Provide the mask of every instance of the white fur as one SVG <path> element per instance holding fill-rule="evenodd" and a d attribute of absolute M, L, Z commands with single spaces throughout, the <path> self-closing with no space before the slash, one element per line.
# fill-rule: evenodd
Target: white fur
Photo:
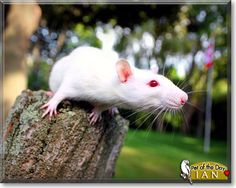
<path fill-rule="evenodd" d="M 80 100 L 85 100 L 97 105 L 98 104 L 104 106 L 104 110 L 112 106 L 116 106 L 126 108 L 132 108 L 134 109 L 142 107 L 149 108 L 156 108 L 160 106 L 167 108 L 179 108 L 178 105 L 180 102 L 181 97 L 187 99 L 187 94 L 177 87 L 168 79 L 161 75 L 159 75 L 147 70 L 141 70 L 134 67 L 131 68 L 133 73 L 125 83 L 121 83 L 116 72 L 116 63 L 118 60 L 118 56 L 109 56 L 106 52 L 96 48 L 90 47 L 78 47 L 67 56 L 56 62 L 51 72 L 49 82 L 50 88 L 58 99 L 57 103 L 58 103 L 65 98 L 72 98 Z M 151 87 L 147 84 L 152 80 L 157 80 L 161 85 L 156 87 Z"/>

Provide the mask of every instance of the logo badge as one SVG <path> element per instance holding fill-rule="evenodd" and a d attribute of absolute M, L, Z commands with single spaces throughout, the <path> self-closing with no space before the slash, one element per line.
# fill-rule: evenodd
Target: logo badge
<path fill-rule="evenodd" d="M 189 160 L 183 160 L 181 163 L 181 172 L 180 176 L 185 180 L 192 184 L 192 181 L 197 180 L 203 181 L 208 180 L 208 181 L 215 180 L 228 180 L 228 179 L 230 175 L 230 170 L 224 165 L 220 163 L 209 161 L 205 162 L 201 162 L 195 163 L 191 165 L 190 164 Z"/>

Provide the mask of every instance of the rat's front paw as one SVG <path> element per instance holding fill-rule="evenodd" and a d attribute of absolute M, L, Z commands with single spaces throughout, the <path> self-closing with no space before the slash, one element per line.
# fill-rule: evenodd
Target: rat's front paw
<path fill-rule="evenodd" d="M 56 115 L 57 115 L 57 110 L 56 112 L 57 105 L 50 100 L 50 101 L 42 106 L 41 106 L 40 110 L 41 109 L 47 108 L 45 112 L 43 113 L 42 118 L 43 118 L 48 114 L 49 114 L 49 118 L 51 118 L 53 114 Z"/>
<path fill-rule="evenodd" d="M 93 125 L 97 122 L 101 121 L 102 117 L 101 116 L 101 111 L 100 111 L 95 107 L 92 111 L 92 112 L 89 116 L 90 125 Z"/>

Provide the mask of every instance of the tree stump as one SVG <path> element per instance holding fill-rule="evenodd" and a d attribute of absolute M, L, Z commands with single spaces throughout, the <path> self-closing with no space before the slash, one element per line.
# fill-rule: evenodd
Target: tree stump
<path fill-rule="evenodd" d="M 58 115 L 50 120 L 48 117 L 42 119 L 41 117 L 44 110 L 40 110 L 40 106 L 47 102 L 48 98 L 43 91 L 35 91 L 25 90 L 17 99 L 6 121 L 6 127 L 4 131 L 4 149 L 3 172 L 3 182 L 93 182 L 110 181 L 114 175 L 115 168 L 115 164 L 123 143 L 124 137 L 128 129 L 128 122 L 118 115 L 112 119 L 106 112 L 103 115 L 102 121 L 92 126 L 89 125 L 88 116 L 91 109 L 87 103 L 64 100 L 58 107 Z"/>

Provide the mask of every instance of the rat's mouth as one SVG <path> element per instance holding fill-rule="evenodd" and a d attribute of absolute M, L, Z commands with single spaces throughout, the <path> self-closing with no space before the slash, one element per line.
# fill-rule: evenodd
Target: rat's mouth
<path fill-rule="evenodd" d="M 179 102 L 176 100 L 171 98 L 168 98 L 167 102 L 166 100 L 166 107 L 170 109 L 179 109 L 183 107 L 184 103 L 180 100 L 180 102 Z"/>

